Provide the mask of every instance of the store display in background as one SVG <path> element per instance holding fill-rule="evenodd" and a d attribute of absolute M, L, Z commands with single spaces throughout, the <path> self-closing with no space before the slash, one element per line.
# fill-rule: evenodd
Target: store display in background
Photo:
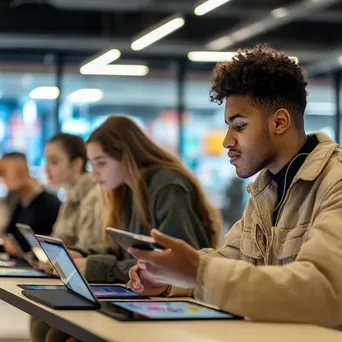
<path fill-rule="evenodd" d="M 161 146 L 174 155 L 178 155 L 179 126 L 178 123 L 178 113 L 174 110 L 164 110 L 160 112 L 155 120 L 151 120 L 147 125 L 147 132 L 149 136 Z"/>

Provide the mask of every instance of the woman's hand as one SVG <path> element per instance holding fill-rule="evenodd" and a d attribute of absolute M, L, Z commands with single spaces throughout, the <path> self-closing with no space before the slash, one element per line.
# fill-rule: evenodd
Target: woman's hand
<path fill-rule="evenodd" d="M 130 279 L 126 286 L 138 293 L 142 295 L 151 296 L 157 296 L 165 292 L 169 285 L 159 283 L 154 280 L 152 275 L 146 270 L 146 265 L 142 262 L 139 261 L 137 265 L 133 266 L 129 271 L 129 277 Z"/>

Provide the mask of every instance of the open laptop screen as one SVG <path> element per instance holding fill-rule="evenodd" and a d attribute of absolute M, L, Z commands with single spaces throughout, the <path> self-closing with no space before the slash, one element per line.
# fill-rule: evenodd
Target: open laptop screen
<path fill-rule="evenodd" d="M 36 238 L 35 239 L 34 233 L 30 226 L 18 223 L 16 226 L 20 232 L 24 237 L 29 244 L 33 252 L 39 261 L 43 262 L 45 263 L 49 261 L 47 257 L 41 248 L 39 243 Z"/>
<path fill-rule="evenodd" d="M 92 293 L 83 277 L 81 276 L 69 255 L 62 244 L 57 242 L 47 241 L 43 241 L 39 238 L 39 242 L 42 248 L 50 260 L 56 271 L 67 288 L 75 292 L 93 302 L 97 303 L 97 300 Z"/>

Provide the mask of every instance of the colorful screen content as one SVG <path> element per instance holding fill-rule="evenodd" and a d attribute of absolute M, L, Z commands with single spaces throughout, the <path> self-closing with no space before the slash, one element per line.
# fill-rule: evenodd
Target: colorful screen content
<path fill-rule="evenodd" d="M 57 244 L 45 242 L 40 242 L 41 247 L 49 258 L 54 267 L 55 267 L 56 271 L 65 285 L 71 290 L 88 299 L 93 302 L 96 302 L 92 294 L 86 285 L 84 281 L 78 272 L 70 258 L 62 246 Z"/>
<path fill-rule="evenodd" d="M 125 309 L 132 311 L 135 313 L 145 316 L 151 319 L 204 319 L 233 318 L 234 316 L 228 313 L 218 311 L 192 303 L 182 302 L 111 302 L 114 304 Z"/>
<path fill-rule="evenodd" d="M 122 297 L 129 296 L 139 296 L 139 294 L 119 286 L 101 286 L 95 285 L 97 286 L 90 286 L 95 296 L 100 298 L 103 297 L 117 297 L 124 296 Z"/>

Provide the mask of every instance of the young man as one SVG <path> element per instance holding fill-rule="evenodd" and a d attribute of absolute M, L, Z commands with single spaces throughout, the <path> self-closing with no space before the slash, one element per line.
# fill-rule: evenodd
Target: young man
<path fill-rule="evenodd" d="M 1 173 L 8 191 L 13 191 L 18 195 L 19 200 L 13 210 L 7 228 L 5 229 L 4 244 L 4 248 L 7 253 L 13 256 L 17 256 L 16 250 L 11 241 L 6 235 L 13 234 L 16 239 L 20 244 L 24 251 L 28 251 L 29 247 L 25 240 L 16 227 L 16 223 L 21 223 L 30 225 L 36 234 L 50 235 L 60 207 L 60 202 L 57 197 L 45 191 L 41 185 L 34 179 L 30 176 L 28 167 L 26 161 L 25 155 L 17 152 L 13 152 L 4 155 L 1 161 Z"/>
<path fill-rule="evenodd" d="M 147 295 L 192 296 L 236 314 L 256 320 L 311 323 L 333 327 L 342 323 L 342 153 L 337 144 L 324 134 L 319 133 L 307 136 L 304 131 L 303 117 L 307 101 L 306 84 L 302 69 L 283 53 L 262 44 L 251 50 L 241 51 L 231 61 L 218 64 L 214 70 L 212 80 L 211 99 L 220 104 L 225 100 L 225 120 L 229 128 L 223 143 L 239 177 L 246 178 L 260 172 L 256 180 L 247 187 L 250 197 L 241 220 L 234 225 L 226 236 L 226 245 L 218 250 L 205 250 L 198 252 L 183 242 L 155 231 L 151 233 L 157 243 L 167 248 L 165 252 L 150 252 L 134 249 L 129 250 L 139 261 L 138 265 L 130 270 L 130 287 Z"/>

